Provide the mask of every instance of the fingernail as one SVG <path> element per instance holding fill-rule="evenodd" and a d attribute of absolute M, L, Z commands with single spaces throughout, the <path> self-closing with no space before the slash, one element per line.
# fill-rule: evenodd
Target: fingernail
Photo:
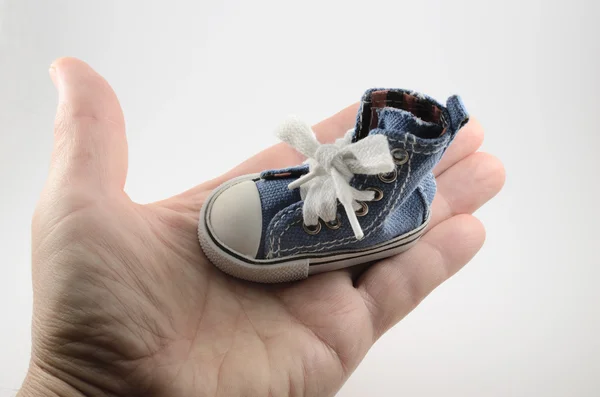
<path fill-rule="evenodd" d="M 51 65 L 49 69 L 49 74 L 52 81 L 56 88 L 58 88 L 58 79 L 56 70 L 54 66 L 55 65 Z"/>

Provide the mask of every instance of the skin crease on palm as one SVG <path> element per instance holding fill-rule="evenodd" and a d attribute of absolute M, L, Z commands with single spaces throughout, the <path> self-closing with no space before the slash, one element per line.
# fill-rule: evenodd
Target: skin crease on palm
<path fill-rule="evenodd" d="M 32 245 L 34 304 L 30 369 L 19 396 L 330 396 L 336 394 L 375 341 L 417 306 L 437 286 L 464 266 L 480 249 L 486 236 L 482 224 L 471 214 L 498 193 L 505 179 L 502 164 L 490 154 L 476 152 L 483 141 L 483 129 L 474 119 L 461 130 L 435 170 L 438 187 L 428 231 L 414 248 L 401 255 L 366 266 L 319 275 L 304 281 L 282 285 L 260 285 L 233 279 L 218 271 L 201 252 L 196 233 L 199 209 L 212 189 L 234 176 L 297 164 L 303 160 L 294 150 L 280 143 L 247 160 L 228 173 L 174 197 L 148 205 L 134 204 L 123 191 L 127 172 L 127 147 L 123 116 L 118 100 L 107 82 L 82 61 L 64 57 L 51 65 L 50 74 L 59 94 L 54 146 L 49 176 L 32 221 Z M 353 126 L 358 105 L 353 105 L 313 127 L 321 142 L 331 142 Z"/>

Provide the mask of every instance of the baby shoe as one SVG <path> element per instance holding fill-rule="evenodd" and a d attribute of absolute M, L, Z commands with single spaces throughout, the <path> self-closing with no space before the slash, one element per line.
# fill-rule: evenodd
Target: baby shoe
<path fill-rule="evenodd" d="M 201 209 L 198 232 L 199 240 L 206 255 L 215 266 L 232 276 L 251 281 L 270 283 L 298 280 L 322 272 L 335 270 L 388 257 L 403 252 L 415 244 L 424 231 L 430 217 L 430 207 L 436 191 L 436 185 L 432 170 L 461 127 L 469 120 L 459 96 L 450 97 L 445 106 L 422 94 L 400 89 L 371 89 L 363 96 L 355 128 L 332 144 L 319 144 L 309 125 L 292 118 L 279 128 L 278 136 L 307 158 L 303 164 L 292 168 L 266 171 L 233 179 L 214 190 Z"/>

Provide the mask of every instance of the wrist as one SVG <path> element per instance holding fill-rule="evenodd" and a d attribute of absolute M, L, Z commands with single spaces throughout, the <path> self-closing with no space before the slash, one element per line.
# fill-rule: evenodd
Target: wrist
<path fill-rule="evenodd" d="M 124 379 L 112 373 L 107 364 L 98 362 L 93 363 L 80 361 L 72 357 L 68 358 L 62 357 L 58 353 L 50 354 L 44 354 L 45 359 L 32 353 L 32 357 L 26 377 L 16 397 L 81 397 L 104 396 L 110 397 L 148 395 L 140 392 L 147 390 L 143 387 L 143 382 L 134 381 L 134 387 L 130 386 Z"/>
<path fill-rule="evenodd" d="M 23 384 L 16 397 L 86 397 L 82 393 L 73 386 L 66 382 L 35 366 L 31 365 Z"/>

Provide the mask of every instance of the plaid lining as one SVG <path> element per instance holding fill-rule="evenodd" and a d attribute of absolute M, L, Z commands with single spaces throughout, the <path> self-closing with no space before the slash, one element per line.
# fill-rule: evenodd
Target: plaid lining
<path fill-rule="evenodd" d="M 362 113 L 360 117 L 355 136 L 353 141 L 357 141 L 367 136 L 371 130 L 377 127 L 378 123 L 378 117 L 377 110 L 386 107 L 391 107 L 401 109 L 410 112 L 424 121 L 432 123 L 441 124 L 444 128 L 442 136 L 446 129 L 447 123 L 442 111 L 437 105 L 432 103 L 428 99 L 423 99 L 405 92 L 385 90 L 371 92 L 370 96 L 363 100 Z"/>

